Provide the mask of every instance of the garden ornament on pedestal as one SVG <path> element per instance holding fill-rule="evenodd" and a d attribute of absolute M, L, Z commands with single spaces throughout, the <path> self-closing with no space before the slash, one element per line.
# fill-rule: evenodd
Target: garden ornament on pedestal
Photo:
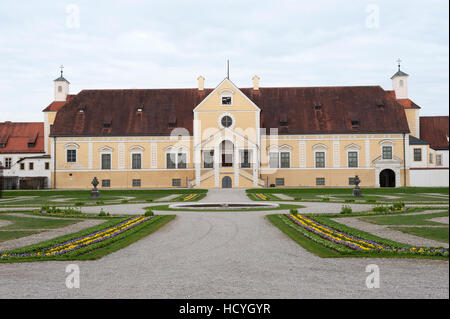
<path fill-rule="evenodd" d="M 359 197 L 363 194 L 361 194 L 361 190 L 359 186 L 360 182 L 360 180 L 357 174 L 354 179 L 355 187 L 353 190 L 353 196 Z"/>
<path fill-rule="evenodd" d="M 98 189 L 97 188 L 97 187 L 99 183 L 98 179 L 95 176 L 91 183 L 94 187 L 91 192 L 91 198 L 100 198 L 100 194 Z"/>

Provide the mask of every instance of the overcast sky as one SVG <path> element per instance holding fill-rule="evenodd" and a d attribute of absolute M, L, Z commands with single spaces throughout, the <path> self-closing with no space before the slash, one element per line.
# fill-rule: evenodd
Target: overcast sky
<path fill-rule="evenodd" d="M 402 70 L 409 74 L 409 97 L 422 107 L 421 115 L 448 115 L 449 93 L 449 32 L 448 0 L 416 1 L 324 1 L 320 0 L 264 1 L 225 0 L 219 1 L 141 1 L 137 0 L 97 1 L 19 1 L 1 0 L 0 15 L 0 121 L 43 121 L 42 111 L 53 99 L 53 80 L 59 76 L 59 65 L 64 64 L 64 75 L 71 83 L 71 94 L 84 89 L 125 88 L 158 88 L 197 87 L 197 76 L 204 75 L 206 87 L 215 87 L 226 75 L 226 60 L 230 58 L 230 79 L 240 87 L 251 87 L 251 77 L 256 74 L 261 78 L 261 86 L 309 86 L 380 85 L 386 89 L 392 89 L 390 77 L 397 71 L 396 60 L 402 58 Z"/>

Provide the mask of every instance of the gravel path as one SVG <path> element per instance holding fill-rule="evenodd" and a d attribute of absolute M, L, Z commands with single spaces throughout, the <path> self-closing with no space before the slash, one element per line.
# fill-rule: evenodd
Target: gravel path
<path fill-rule="evenodd" d="M 294 200 L 294 198 L 290 196 L 283 194 L 273 194 L 276 196 L 281 199 L 286 200 Z"/>
<path fill-rule="evenodd" d="M 40 233 L 3 242 L 0 243 L 0 251 L 4 251 L 18 248 L 41 242 L 47 240 L 68 234 L 80 231 L 86 228 L 94 226 L 99 224 L 106 221 L 105 220 L 93 219 L 84 220 L 68 226 L 54 229 L 46 229 Z M 26 215 L 27 218 L 32 216 Z M 40 216 L 33 216 L 38 218 Z M 0 264 L 0 268 L 3 266 Z M 0 298 L 3 296 L 0 294 Z M 33 229 L 27 229 L 30 230 L 35 230 Z"/>
<path fill-rule="evenodd" d="M 402 259 L 323 259 L 309 253 L 270 224 L 262 212 L 177 212 L 177 218 L 156 232 L 121 250 L 94 261 L 51 262 L 39 263 L 0 264 L 0 296 L 7 298 L 449 298 L 449 270 L 447 261 Z M 66 289 L 65 284 L 65 267 L 73 262 L 80 266 L 81 289 Z M 381 285 L 380 289 L 366 289 L 365 282 L 367 275 L 364 268 L 371 263 L 380 266 Z"/>
<path fill-rule="evenodd" d="M 358 218 L 352 217 L 346 217 L 344 218 L 333 218 L 332 220 L 350 227 L 358 229 L 375 235 L 380 237 L 407 244 L 419 246 L 440 247 L 449 247 L 448 243 L 428 239 L 410 234 L 407 234 L 400 231 L 389 228 L 389 227 L 394 225 L 379 225 L 363 221 Z M 404 227 L 401 225 L 395 225 L 395 227 Z"/>
<path fill-rule="evenodd" d="M 154 202 L 168 202 L 180 196 L 180 194 L 173 194 L 171 195 L 170 195 L 154 200 Z"/>
<path fill-rule="evenodd" d="M 432 221 L 440 223 L 449 225 L 449 216 L 446 216 L 442 217 L 438 217 L 430 219 L 430 221 Z"/>

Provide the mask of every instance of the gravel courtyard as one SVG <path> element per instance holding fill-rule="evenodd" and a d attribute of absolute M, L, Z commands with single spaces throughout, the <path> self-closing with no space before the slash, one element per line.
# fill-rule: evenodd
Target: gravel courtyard
<path fill-rule="evenodd" d="M 123 249 L 95 261 L 89 261 L 0 264 L 0 298 L 7 298 L 449 298 L 449 268 L 448 261 L 401 259 L 323 259 L 311 254 L 298 245 L 269 223 L 265 215 L 272 212 L 177 212 L 177 218 L 158 231 Z M 68 289 L 65 285 L 65 267 L 72 263 L 79 264 L 81 285 L 80 289 Z M 371 263 L 380 267 L 380 289 L 367 289 L 365 267 Z"/>

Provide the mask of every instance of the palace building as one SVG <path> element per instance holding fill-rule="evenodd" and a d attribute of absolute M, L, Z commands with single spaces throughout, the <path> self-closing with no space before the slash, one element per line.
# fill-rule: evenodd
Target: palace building
<path fill-rule="evenodd" d="M 355 175 L 359 176 L 362 187 L 448 186 L 448 117 L 419 117 L 420 107 L 408 98 L 408 76 L 399 68 L 392 78 L 393 90 L 385 90 L 379 86 L 313 87 L 261 87 L 259 78 L 255 76 L 251 87 L 239 88 L 227 77 L 214 88 L 205 88 L 204 78 L 200 75 L 197 88 L 174 89 L 83 90 L 75 95 L 69 94 L 69 83 L 62 74 L 55 82 L 55 99 L 44 111 L 43 133 L 44 137 L 43 153 L 50 158 L 48 187 L 63 189 L 87 189 L 95 176 L 100 182 L 100 188 L 160 188 L 183 187 L 201 188 L 256 187 L 352 187 Z M 0 147 L 0 161 L 3 154 Z"/>

